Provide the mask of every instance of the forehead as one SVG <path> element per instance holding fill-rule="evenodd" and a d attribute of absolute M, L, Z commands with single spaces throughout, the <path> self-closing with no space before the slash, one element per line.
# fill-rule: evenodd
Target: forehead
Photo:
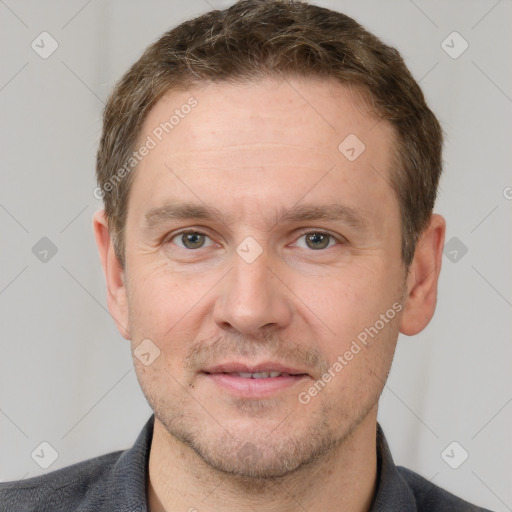
<path fill-rule="evenodd" d="M 327 150 L 330 154 L 350 134 L 357 135 L 360 140 L 371 142 L 367 148 L 372 153 L 382 149 L 388 149 L 393 136 L 393 129 L 389 123 L 379 121 L 370 111 L 359 88 L 346 86 L 331 80 L 317 78 L 303 79 L 285 79 L 263 78 L 256 81 L 231 84 L 223 82 L 194 87 L 186 91 L 168 91 L 149 112 L 142 130 L 142 135 L 155 132 L 157 138 L 164 137 L 175 158 L 180 156 L 180 149 L 194 148 L 203 151 L 227 147 L 232 143 L 238 148 L 258 152 L 257 144 L 287 145 L 316 153 Z M 246 143 L 252 148 L 239 148 Z M 164 125 L 171 120 L 171 126 Z M 192 109 L 190 103 L 196 104 Z M 172 133 L 173 137 L 165 137 Z"/>
<path fill-rule="evenodd" d="M 330 201 L 335 200 L 339 190 L 347 203 L 366 198 L 360 206 L 372 209 L 372 202 L 393 196 L 388 177 L 393 154 L 394 130 L 389 123 L 379 121 L 369 113 L 358 91 L 331 81 L 316 79 L 263 79 L 240 84 L 217 83 L 194 87 L 186 91 L 170 91 L 161 98 L 148 114 L 139 138 L 139 146 L 151 139 L 153 147 L 138 165 L 133 186 L 145 204 L 157 207 L 166 203 L 176 190 L 177 182 L 181 188 L 189 186 L 188 194 L 215 200 L 216 192 L 251 199 L 260 204 L 269 197 L 278 202 L 295 202 L 327 173 L 330 177 L 321 184 Z M 310 194 L 320 193 L 322 186 L 315 186 Z M 249 208 L 251 203 L 242 201 L 241 208 Z"/>

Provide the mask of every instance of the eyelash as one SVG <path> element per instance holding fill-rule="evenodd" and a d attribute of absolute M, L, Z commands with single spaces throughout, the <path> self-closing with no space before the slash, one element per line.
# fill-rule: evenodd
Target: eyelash
<path fill-rule="evenodd" d="M 326 231 L 311 229 L 300 231 L 297 240 L 308 234 L 319 234 L 326 235 L 333 239 L 340 245 L 346 244 L 347 240 L 342 237 L 334 235 Z M 167 244 L 177 237 L 184 234 L 196 234 L 203 235 L 211 239 L 208 233 L 198 230 L 185 229 L 172 234 L 165 239 L 164 243 Z M 197 249 L 185 249 L 183 250 L 192 251 L 202 249 L 205 247 L 201 247 Z M 324 251 L 329 247 L 325 249 L 320 249 L 319 252 Z M 183 249 L 181 246 L 180 249 Z"/>

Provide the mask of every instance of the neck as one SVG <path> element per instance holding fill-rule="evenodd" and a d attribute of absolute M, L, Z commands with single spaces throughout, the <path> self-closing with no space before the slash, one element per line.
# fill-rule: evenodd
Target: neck
<path fill-rule="evenodd" d="M 149 512 L 171 512 L 180 510 L 205 512 L 222 510 L 226 512 L 243 510 L 292 512 L 298 509 L 311 510 L 365 512 L 369 510 L 375 493 L 377 474 L 376 439 L 376 410 L 371 412 L 342 443 L 312 465 L 302 468 L 279 479 L 265 480 L 244 479 L 223 473 L 206 464 L 193 450 L 170 435 L 156 418 L 149 460 L 148 505 Z"/>

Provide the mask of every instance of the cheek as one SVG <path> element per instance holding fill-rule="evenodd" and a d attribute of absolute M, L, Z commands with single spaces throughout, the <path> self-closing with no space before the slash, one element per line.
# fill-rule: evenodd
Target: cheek
<path fill-rule="evenodd" d="M 327 383 L 320 399 L 325 407 L 334 406 L 342 418 L 349 411 L 355 411 L 376 403 L 386 381 L 391 365 L 398 335 L 399 313 L 392 307 L 399 302 L 383 302 L 369 299 L 363 295 L 358 298 L 365 301 L 360 302 L 350 297 L 334 312 L 332 325 L 336 333 L 319 341 L 322 345 L 321 349 L 329 362 L 329 368 L 320 379 Z M 316 385 L 322 390 L 324 386 L 320 383 Z"/>
<path fill-rule="evenodd" d="M 128 288 L 128 298 L 132 335 L 136 343 L 146 338 L 153 340 L 164 351 L 172 350 L 173 358 L 178 358 L 186 349 L 186 344 L 179 340 L 195 339 L 209 307 L 211 308 L 211 291 L 218 279 L 217 275 L 202 274 L 194 276 L 186 275 L 171 269 L 166 262 L 160 262 L 150 263 L 134 260 L 132 266 L 132 272 Z"/>
<path fill-rule="evenodd" d="M 167 272 L 164 265 L 139 263 L 135 259 L 132 263 L 130 270 L 130 277 L 128 289 L 128 298 L 130 313 L 130 324 L 138 336 L 159 339 L 165 331 L 171 329 L 181 316 L 185 315 L 187 298 L 184 293 L 179 279 Z"/>
<path fill-rule="evenodd" d="M 370 261 L 355 264 L 339 269 L 337 273 L 303 282 L 298 278 L 292 287 L 295 293 L 303 302 L 298 301 L 297 305 L 303 317 L 310 319 L 309 323 L 316 324 L 331 342 L 324 344 L 323 348 L 330 357 L 337 355 L 362 331 L 376 322 L 381 314 L 385 313 L 400 296 L 398 292 L 397 279 L 390 270 L 385 268 L 385 264 L 372 257 Z"/>
<path fill-rule="evenodd" d="M 199 311 L 197 305 L 202 293 L 188 281 L 178 274 L 169 272 L 165 265 L 157 264 L 148 264 L 138 272 L 133 264 L 132 273 L 128 290 L 130 321 L 132 332 L 132 346 L 134 363 L 138 380 L 146 394 L 156 393 L 156 396 L 150 397 L 150 403 L 154 403 L 158 398 L 156 390 L 165 388 L 176 405 L 181 394 L 177 391 L 188 384 L 186 372 L 182 365 L 188 348 L 187 340 L 194 340 L 198 334 L 192 329 L 200 324 L 196 317 Z M 150 351 L 152 356 L 155 350 L 158 355 L 148 366 L 137 355 L 137 348 L 150 339 L 152 343 Z M 177 380 L 181 386 L 174 386 Z"/>
<path fill-rule="evenodd" d="M 323 374 L 329 382 L 320 400 L 325 404 L 336 403 L 340 411 L 357 409 L 378 399 L 390 368 L 397 340 L 401 305 L 400 286 L 397 287 L 397 278 L 390 272 L 386 272 L 383 265 L 377 271 L 378 265 L 354 266 L 326 282 L 321 293 L 315 287 L 315 293 L 310 296 L 308 305 L 321 319 L 328 329 L 323 329 L 324 334 L 317 337 L 318 347 L 325 356 L 330 365 L 328 374 Z M 312 313 L 308 312 L 309 318 L 313 318 Z"/>

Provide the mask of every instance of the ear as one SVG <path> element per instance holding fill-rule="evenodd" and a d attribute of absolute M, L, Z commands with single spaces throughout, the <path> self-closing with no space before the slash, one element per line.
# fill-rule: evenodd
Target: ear
<path fill-rule="evenodd" d="M 127 293 L 125 283 L 125 273 L 118 260 L 114 250 L 104 210 L 98 210 L 93 217 L 93 228 L 100 258 L 106 280 L 107 290 L 107 302 L 110 313 L 121 335 L 128 340 L 131 339 L 128 310 Z"/>
<path fill-rule="evenodd" d="M 407 278 L 407 293 L 405 299 L 405 305 L 400 325 L 400 333 L 407 335 L 414 335 L 422 331 L 428 324 L 433 316 L 437 300 L 437 286 L 441 267 L 446 225 L 444 218 L 434 213 L 428 226 L 419 239 L 417 243 L 413 260 L 410 266 Z"/>

